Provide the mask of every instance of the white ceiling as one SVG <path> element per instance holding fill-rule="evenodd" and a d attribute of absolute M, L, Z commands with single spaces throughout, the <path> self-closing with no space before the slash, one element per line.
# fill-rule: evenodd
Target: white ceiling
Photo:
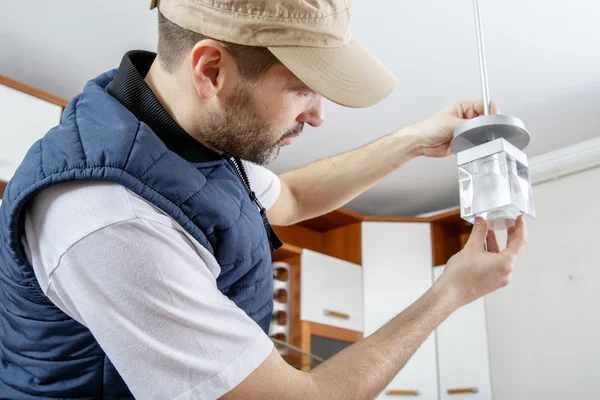
<path fill-rule="evenodd" d="M 360 146 L 394 130 L 417 121 L 462 98 L 480 98 L 477 52 L 471 0 L 354 0 L 353 33 L 368 47 L 400 78 L 400 85 L 397 91 L 383 103 L 369 109 L 346 109 L 328 102 L 325 124 L 317 130 L 307 127 L 304 135 L 283 151 L 273 170 L 281 172 Z M 492 98 L 500 104 L 503 113 L 524 119 L 532 135 L 532 143 L 525 152 L 533 156 L 600 135 L 600 2 L 591 0 L 481 0 Z M 87 80 L 108 69 L 118 66 L 122 54 L 128 50 L 140 48 L 154 50 L 156 41 L 156 14 L 147 10 L 149 1 L 105 0 L 101 2 L 74 0 L 27 2 L 16 0 L 3 0 L 0 22 L 0 73 L 56 95 L 69 98 L 79 92 Z M 442 160 L 419 159 L 412 162 L 351 203 L 348 208 L 368 214 L 410 215 L 458 205 L 455 157 Z"/>

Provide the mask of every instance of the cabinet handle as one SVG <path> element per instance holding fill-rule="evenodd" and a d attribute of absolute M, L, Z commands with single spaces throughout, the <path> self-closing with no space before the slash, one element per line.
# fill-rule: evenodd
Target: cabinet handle
<path fill-rule="evenodd" d="M 447 392 L 449 394 L 463 394 L 470 393 L 474 394 L 479 392 L 478 388 L 474 387 L 472 388 L 462 388 L 448 389 Z"/>
<path fill-rule="evenodd" d="M 387 392 L 386 390 L 386 395 L 403 396 L 419 396 L 420 394 L 418 391 L 414 390 L 388 390 Z"/>
<path fill-rule="evenodd" d="M 324 315 L 342 319 L 350 319 L 350 315 L 330 310 L 324 310 Z"/>

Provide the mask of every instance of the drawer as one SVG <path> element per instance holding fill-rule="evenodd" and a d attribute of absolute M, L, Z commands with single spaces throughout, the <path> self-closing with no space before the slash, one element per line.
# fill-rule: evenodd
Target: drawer
<path fill-rule="evenodd" d="M 300 319 L 307 321 L 360 332 L 363 330 L 362 281 L 362 270 L 361 266 L 342 260 L 305 249 L 302 254 L 301 265 L 301 302 Z"/>

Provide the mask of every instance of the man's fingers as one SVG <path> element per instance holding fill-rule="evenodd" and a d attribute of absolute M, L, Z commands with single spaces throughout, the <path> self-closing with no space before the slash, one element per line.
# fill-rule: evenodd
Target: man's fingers
<path fill-rule="evenodd" d="M 478 116 L 484 115 L 484 104 L 482 100 L 477 100 L 473 101 L 465 101 L 461 102 L 461 106 L 462 110 L 463 118 L 468 119 L 474 118 Z M 490 103 L 490 114 L 499 114 L 500 110 L 496 102 L 492 101 Z"/>
<path fill-rule="evenodd" d="M 486 221 L 482 217 L 477 217 L 469 239 L 466 244 L 464 248 L 469 248 L 475 250 L 483 250 L 488 230 L 488 226 Z"/>
<path fill-rule="evenodd" d="M 510 255 L 513 257 L 518 257 L 523 251 L 527 244 L 527 230 L 523 215 L 521 215 L 517 220 L 515 226 L 509 229 L 508 232 L 507 245 L 506 249 L 502 252 Z"/>
<path fill-rule="evenodd" d="M 500 113 L 500 109 L 496 102 L 492 101 L 490 103 L 490 113 L 493 114 L 498 114 Z"/>
<path fill-rule="evenodd" d="M 495 233 L 493 230 L 489 230 L 487 234 L 487 248 L 488 252 L 495 253 L 499 253 L 500 250 L 499 247 Z"/>

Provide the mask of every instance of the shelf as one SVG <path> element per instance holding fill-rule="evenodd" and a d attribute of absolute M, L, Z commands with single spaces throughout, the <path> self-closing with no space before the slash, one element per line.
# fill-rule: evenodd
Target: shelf
<path fill-rule="evenodd" d="M 429 222 L 438 224 L 446 226 L 451 226 L 456 229 L 462 233 L 470 232 L 472 228 L 472 224 L 466 221 L 461 218 L 460 209 L 456 209 L 437 215 L 428 218 Z"/>
<path fill-rule="evenodd" d="M 301 222 L 297 224 L 318 232 L 326 232 L 333 229 L 357 223 L 363 221 L 364 217 L 360 214 L 342 208 L 326 214 L 322 216 Z"/>
<path fill-rule="evenodd" d="M 280 261 L 284 260 L 290 257 L 297 256 L 301 255 L 303 249 L 299 247 L 284 243 L 282 247 L 276 251 L 272 253 L 272 262 Z"/>
<path fill-rule="evenodd" d="M 285 243 L 291 244 L 300 248 L 307 249 L 361 265 L 362 261 L 361 250 L 361 221 L 357 221 L 350 212 L 345 211 L 326 214 L 323 218 L 313 219 L 309 225 L 323 229 L 328 228 L 324 232 L 310 228 L 302 223 L 290 226 L 272 226 L 281 240 Z"/>

